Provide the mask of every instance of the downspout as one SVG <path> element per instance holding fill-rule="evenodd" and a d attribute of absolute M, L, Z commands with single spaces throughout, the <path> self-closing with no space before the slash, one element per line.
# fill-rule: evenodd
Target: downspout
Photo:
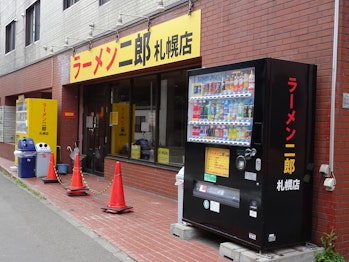
<path fill-rule="evenodd" d="M 335 115 L 336 105 L 335 100 L 336 96 L 337 66 L 338 41 L 338 37 L 339 17 L 339 0 L 335 0 L 334 19 L 334 29 L 333 42 L 333 46 L 332 73 L 331 93 L 330 118 L 330 127 L 329 160 L 329 165 L 331 173 L 333 173 L 334 165 L 334 140 L 335 132 L 334 134 L 335 126 Z"/>

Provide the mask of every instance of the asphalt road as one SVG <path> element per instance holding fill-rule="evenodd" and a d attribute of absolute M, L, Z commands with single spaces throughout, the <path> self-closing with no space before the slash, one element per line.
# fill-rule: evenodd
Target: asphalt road
<path fill-rule="evenodd" d="M 0 173 L 0 261 L 23 262 L 23 261 L 30 262 L 46 261 L 55 262 L 77 261 L 81 262 L 100 261 L 106 262 L 111 261 L 132 261 L 127 255 L 106 241 L 85 228 L 75 221 L 63 215 L 59 214 L 59 210 L 52 206 L 48 201 L 40 199 L 29 192 L 9 178 Z"/>

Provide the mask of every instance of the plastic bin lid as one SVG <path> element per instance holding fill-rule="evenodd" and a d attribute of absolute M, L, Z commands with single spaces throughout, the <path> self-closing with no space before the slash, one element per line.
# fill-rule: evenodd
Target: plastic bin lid
<path fill-rule="evenodd" d="M 36 151 L 33 139 L 29 138 L 23 138 L 18 140 L 18 150 L 23 151 Z"/>
<path fill-rule="evenodd" d="M 50 147 L 47 143 L 43 142 L 39 142 L 41 143 L 37 143 L 35 146 L 37 152 L 51 152 L 51 148 Z"/>

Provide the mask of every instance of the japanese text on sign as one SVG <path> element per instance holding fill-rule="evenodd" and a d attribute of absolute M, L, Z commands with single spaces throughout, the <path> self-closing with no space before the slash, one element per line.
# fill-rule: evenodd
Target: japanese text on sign
<path fill-rule="evenodd" d="M 296 129 L 294 127 L 296 120 L 296 111 L 294 105 L 295 98 L 295 94 L 294 93 L 297 87 L 297 79 L 292 77 L 289 77 L 288 81 L 289 93 L 289 110 L 287 114 L 286 121 L 286 135 L 285 142 L 284 165 L 284 174 L 288 174 L 292 175 L 296 170 L 296 157 L 295 148 L 296 146 L 293 140 L 296 133 Z"/>
<path fill-rule="evenodd" d="M 117 42 L 113 41 L 84 52 L 82 52 L 71 57 L 70 72 L 70 82 L 77 82 L 100 77 L 122 73 L 184 60 L 194 58 L 200 56 L 200 44 L 201 10 L 193 12 L 190 16 L 185 15 L 158 25 L 152 26 L 149 31 L 144 30 L 128 36 L 120 38 Z"/>
<path fill-rule="evenodd" d="M 40 135 L 48 135 L 47 124 L 47 105 L 46 103 L 42 103 L 43 109 L 42 107 L 41 122 L 41 128 Z"/>
<path fill-rule="evenodd" d="M 205 173 L 210 174 L 226 177 L 229 177 L 229 172 L 230 154 L 230 150 L 228 149 L 214 148 L 206 148 L 205 167 Z"/>
<path fill-rule="evenodd" d="M 300 180 L 298 179 L 288 179 L 284 180 L 278 180 L 277 183 L 277 191 L 299 191 L 300 189 Z"/>
<path fill-rule="evenodd" d="M 285 174 L 292 175 L 296 170 L 296 154 L 295 152 L 296 144 L 294 141 L 296 133 L 295 125 L 296 121 L 296 112 L 294 103 L 295 99 L 295 91 L 297 88 L 297 79 L 293 77 L 289 77 L 288 80 L 289 102 L 288 112 L 286 117 L 285 128 L 286 133 L 285 138 L 284 164 L 283 173 Z M 281 192 L 286 191 L 299 191 L 301 183 L 299 179 L 288 179 L 284 180 L 280 178 L 277 182 L 276 187 L 277 191 Z"/>

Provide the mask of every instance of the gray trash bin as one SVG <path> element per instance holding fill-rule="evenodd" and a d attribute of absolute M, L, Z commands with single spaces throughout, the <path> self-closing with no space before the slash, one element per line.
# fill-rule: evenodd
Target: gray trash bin
<path fill-rule="evenodd" d="M 183 212 L 183 201 L 184 189 L 183 191 L 184 183 L 184 167 L 182 167 L 176 175 L 176 181 L 175 185 L 179 186 L 178 187 L 178 223 L 182 224 Z"/>
<path fill-rule="evenodd" d="M 18 176 L 21 178 L 27 178 L 34 177 L 35 175 L 35 164 L 36 152 L 34 143 L 33 139 L 29 138 L 23 138 L 18 140 L 18 143 L 17 148 L 14 153 L 15 156 L 18 157 Z"/>
<path fill-rule="evenodd" d="M 48 166 L 49 166 L 51 151 L 52 153 L 50 146 L 46 143 L 42 142 L 35 144 L 36 152 L 36 171 L 35 173 L 36 177 L 46 177 L 48 173 Z"/>

